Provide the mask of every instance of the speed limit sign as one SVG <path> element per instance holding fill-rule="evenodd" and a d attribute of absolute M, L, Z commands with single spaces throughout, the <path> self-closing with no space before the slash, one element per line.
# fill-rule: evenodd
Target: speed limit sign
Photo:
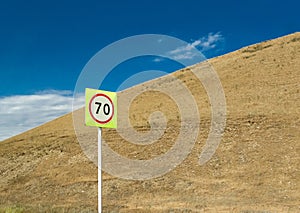
<path fill-rule="evenodd" d="M 93 126 L 111 128 L 116 128 L 117 126 L 117 96 L 115 92 L 111 92 L 100 90 L 91 89 L 87 88 L 85 96 L 86 96 L 85 119 L 85 124 L 88 126 Z"/>
<path fill-rule="evenodd" d="M 107 128 L 117 128 L 117 94 L 114 92 L 105 91 L 86 88 L 85 93 L 85 124 L 88 126 L 95 126 L 100 127 L 98 130 L 98 189 L 98 212 L 102 212 L 102 177 L 101 173 L 102 163 L 102 142 L 101 136 L 102 138 L 101 127 Z"/>

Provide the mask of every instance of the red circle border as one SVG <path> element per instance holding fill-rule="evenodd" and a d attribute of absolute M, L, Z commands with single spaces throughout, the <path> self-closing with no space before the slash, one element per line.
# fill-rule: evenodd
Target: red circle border
<path fill-rule="evenodd" d="M 97 93 L 99 94 L 95 94 L 91 99 L 89 103 L 89 112 L 94 121 L 96 121 L 98 123 L 102 124 L 106 124 L 111 121 L 114 115 L 114 105 L 112 101 L 109 96 L 105 95 L 107 94 Z M 105 121 L 101 121 L 95 118 L 91 111 L 92 111 L 91 109 L 91 105 L 93 101 L 96 97 L 99 97 L 97 96 L 102 96 L 108 99 L 110 102 L 112 106 L 112 114 L 109 119 Z"/>

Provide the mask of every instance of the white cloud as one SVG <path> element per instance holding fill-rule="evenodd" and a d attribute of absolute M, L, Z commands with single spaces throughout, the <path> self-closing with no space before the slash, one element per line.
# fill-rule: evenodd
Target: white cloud
<path fill-rule="evenodd" d="M 19 95 L 4 97 L 0 97 L 0 141 L 35 127 L 52 120 L 60 116 L 72 111 L 72 107 L 73 101 L 72 91 L 46 90 L 48 91 L 41 91 L 31 95 Z M 74 109 L 84 106 L 84 97 L 82 94 L 82 98 L 76 98 L 74 105 Z"/>
<path fill-rule="evenodd" d="M 219 32 L 217 33 L 210 33 L 206 36 L 194 41 L 193 42 L 186 45 L 187 46 L 182 46 L 177 48 L 173 50 L 168 52 L 168 56 L 169 54 L 173 59 L 177 60 L 182 59 L 193 59 L 197 54 L 193 50 L 196 48 L 202 52 L 203 52 L 216 48 L 218 42 L 222 41 L 223 40 L 223 36 Z"/>

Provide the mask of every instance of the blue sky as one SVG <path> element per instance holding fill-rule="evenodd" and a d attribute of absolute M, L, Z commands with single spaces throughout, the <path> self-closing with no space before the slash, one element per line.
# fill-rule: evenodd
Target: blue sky
<path fill-rule="evenodd" d="M 0 7 L 0 80 L 0 140 L 38 125 L 70 111 L 70 98 L 78 77 L 83 68 L 92 56 L 107 45 L 120 39 L 139 34 L 163 34 L 173 36 L 195 45 L 208 58 L 224 54 L 248 45 L 299 31 L 300 21 L 299 9 L 300 5 L 298 0 L 272 1 L 263 0 L 243 1 L 226 1 L 222 0 L 208 1 L 193 0 L 179 1 L 165 1 L 159 0 L 143 1 L 32 1 L 10 0 L 12 1 L 2 1 Z M 181 67 L 177 64 L 168 63 L 154 64 L 157 62 L 150 57 L 141 61 L 133 60 L 122 67 L 135 72 L 139 72 L 143 65 L 171 72 Z M 44 113 L 32 110 L 41 99 L 48 103 L 49 108 L 43 111 L 51 111 L 50 115 L 36 116 Z M 105 83 L 109 85 L 106 89 L 114 90 L 123 79 L 125 75 L 116 75 L 115 79 Z M 217 36 L 218 38 L 209 43 L 209 48 L 204 49 L 201 45 L 212 36 Z M 60 102 L 52 102 L 53 95 L 62 98 Z M 6 120 L 13 114 L 22 119 Z M 20 106 L 14 107 L 11 100 L 17 101 Z M 21 105 L 26 105 L 28 109 L 24 111 Z"/>

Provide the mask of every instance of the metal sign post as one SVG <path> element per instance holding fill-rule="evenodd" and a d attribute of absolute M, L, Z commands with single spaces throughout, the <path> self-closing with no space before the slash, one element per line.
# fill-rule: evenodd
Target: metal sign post
<path fill-rule="evenodd" d="M 102 169 L 101 171 L 102 165 L 102 154 L 101 156 L 102 150 L 101 152 L 102 144 L 102 131 L 100 126 L 98 129 L 98 212 L 101 212 L 102 208 Z"/>
<path fill-rule="evenodd" d="M 86 105 L 85 106 L 85 124 L 88 126 L 94 126 L 98 127 L 98 212 L 100 213 L 102 210 L 102 169 L 101 171 L 102 165 L 102 128 L 117 128 L 117 95 L 115 92 L 111 92 L 99 90 L 89 89 L 87 88 L 85 92 Z"/>

